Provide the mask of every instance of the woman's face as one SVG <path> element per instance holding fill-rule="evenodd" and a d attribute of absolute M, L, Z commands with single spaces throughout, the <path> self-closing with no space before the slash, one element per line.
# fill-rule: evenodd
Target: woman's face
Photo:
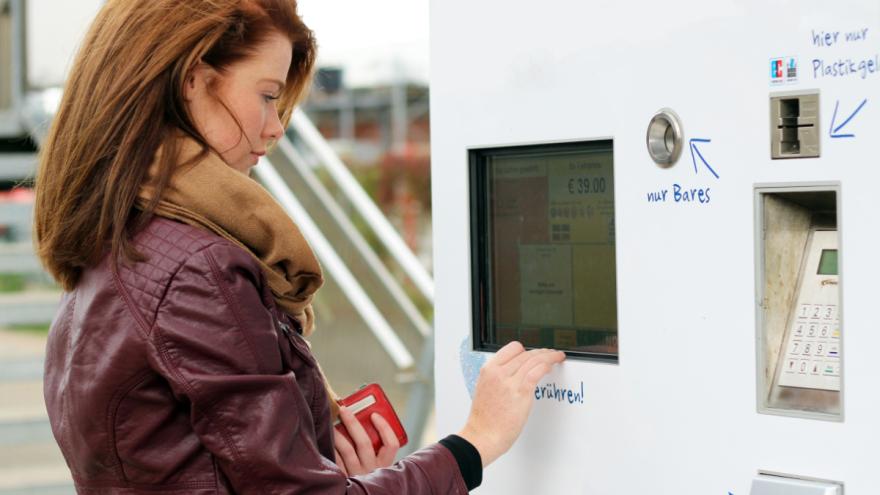
<path fill-rule="evenodd" d="M 285 83 L 292 57 L 292 47 L 288 38 L 274 31 L 262 44 L 258 45 L 252 56 L 228 67 L 223 73 L 218 72 L 206 64 L 201 64 L 195 68 L 187 81 L 185 97 L 188 108 L 197 129 L 212 148 L 219 152 L 223 160 L 234 169 L 246 174 L 266 151 L 268 145 L 282 136 L 284 129 L 279 119 L 276 102 Z"/>

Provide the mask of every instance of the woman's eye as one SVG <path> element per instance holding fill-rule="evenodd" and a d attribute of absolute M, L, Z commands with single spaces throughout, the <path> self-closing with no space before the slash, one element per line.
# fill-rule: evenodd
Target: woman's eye
<path fill-rule="evenodd" d="M 268 94 L 264 94 L 263 96 L 265 101 L 268 103 L 269 102 L 278 100 L 281 97 Z"/>

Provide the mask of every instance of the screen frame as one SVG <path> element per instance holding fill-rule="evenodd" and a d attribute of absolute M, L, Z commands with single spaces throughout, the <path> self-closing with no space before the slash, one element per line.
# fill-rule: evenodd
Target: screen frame
<path fill-rule="evenodd" d="M 497 352 L 502 346 L 497 344 L 483 343 L 481 336 L 490 326 L 490 318 L 493 313 L 492 298 L 488 296 L 492 294 L 490 244 L 490 227 L 488 193 L 488 175 L 486 171 L 487 159 L 514 155 L 577 152 L 611 152 L 612 162 L 612 178 L 616 178 L 614 156 L 614 141 L 611 137 L 592 140 L 584 140 L 530 144 L 467 148 L 468 157 L 470 237 L 471 315 L 472 320 L 471 345 L 473 351 Z M 618 343 L 617 354 L 576 351 L 561 349 L 567 357 L 582 360 L 618 364 L 620 357 L 620 348 Z M 614 197 L 614 220 L 616 232 L 617 214 L 616 185 L 612 190 Z M 620 330 L 618 305 L 617 334 L 619 343 Z M 617 268 L 615 260 L 615 276 L 617 279 Z M 618 248 L 615 240 L 615 253 Z M 618 293 L 614 296 L 619 301 Z"/>

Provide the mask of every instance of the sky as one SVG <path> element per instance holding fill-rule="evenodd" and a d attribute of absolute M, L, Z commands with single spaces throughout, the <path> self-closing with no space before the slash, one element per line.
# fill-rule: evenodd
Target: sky
<path fill-rule="evenodd" d="M 346 84 L 357 86 L 386 82 L 399 76 L 412 81 L 428 82 L 428 0 L 299 0 L 300 13 L 304 20 L 315 32 L 319 45 L 319 66 L 344 67 Z M 80 41 L 94 16 L 102 4 L 103 0 L 28 0 L 28 73 L 31 84 L 39 87 L 56 86 L 61 84 Z"/>
<path fill-rule="evenodd" d="M 377 79 L 386 81 L 395 76 L 395 72 L 408 78 L 428 82 L 428 0 L 300 0 L 300 12 L 304 20 L 315 32 L 319 45 L 319 56 L 322 63 L 328 65 L 338 64 L 346 68 L 347 80 L 355 85 Z"/>

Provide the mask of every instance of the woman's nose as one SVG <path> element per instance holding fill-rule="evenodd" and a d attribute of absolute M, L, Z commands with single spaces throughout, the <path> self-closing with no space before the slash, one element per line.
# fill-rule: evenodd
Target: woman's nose
<path fill-rule="evenodd" d="M 285 129 L 281 122 L 280 117 L 276 112 L 272 112 L 267 123 L 264 134 L 268 138 L 273 141 L 277 141 L 283 136 Z"/>

